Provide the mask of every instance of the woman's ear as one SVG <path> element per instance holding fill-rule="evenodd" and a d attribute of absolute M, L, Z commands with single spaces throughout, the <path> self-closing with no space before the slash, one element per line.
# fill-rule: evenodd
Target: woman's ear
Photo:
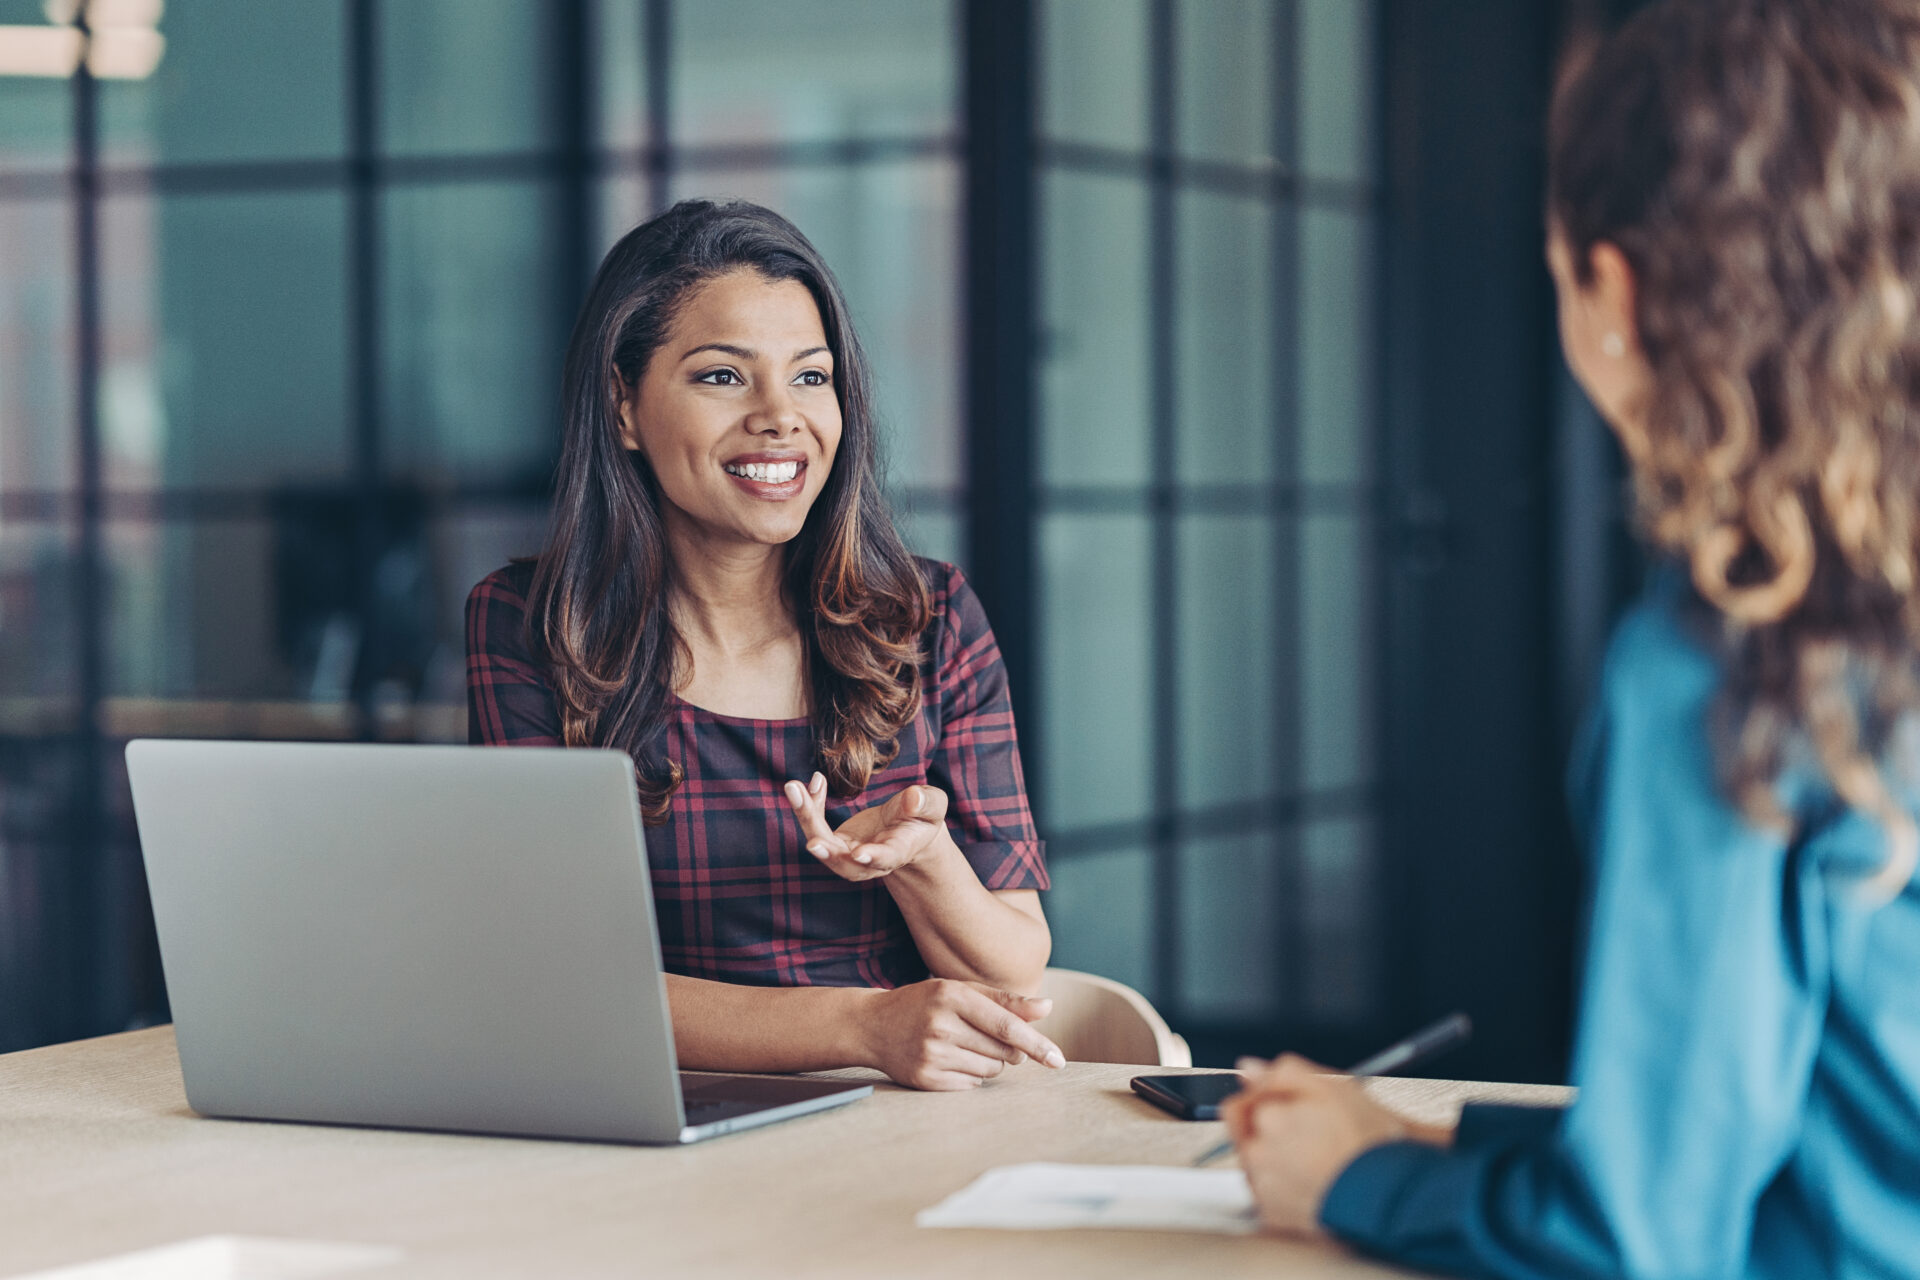
<path fill-rule="evenodd" d="M 628 384 L 617 370 L 612 375 L 611 395 L 616 411 L 619 433 L 623 446 L 628 450 L 639 451 L 641 447 L 636 423 L 637 414 L 638 384 Z"/>
<path fill-rule="evenodd" d="M 1557 289 L 1561 335 L 1569 368 L 1603 417 L 1617 430 L 1631 453 L 1640 441 L 1639 421 L 1652 376 L 1642 348 L 1637 319 L 1638 278 L 1624 252 L 1612 242 L 1600 241 L 1592 245 L 1585 279 L 1575 267 L 1572 246 L 1556 227 L 1550 236 L 1548 258 Z"/>
<path fill-rule="evenodd" d="M 1593 309 L 1595 330 L 1600 336 L 1602 354 L 1611 359 L 1623 359 L 1630 353 L 1638 357 L 1641 351 L 1637 322 L 1637 278 L 1625 254 L 1616 244 L 1601 240 L 1592 246 L 1590 258 L 1591 282 L 1584 292 L 1586 304 Z"/>

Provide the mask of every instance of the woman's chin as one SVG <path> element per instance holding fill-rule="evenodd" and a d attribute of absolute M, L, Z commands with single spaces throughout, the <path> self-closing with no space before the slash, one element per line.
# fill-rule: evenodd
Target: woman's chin
<path fill-rule="evenodd" d="M 741 521 L 705 526 L 705 540 L 711 545 L 729 544 L 742 547 L 756 546 L 770 548 L 781 547 L 793 541 L 802 531 L 805 522 L 803 518 Z"/>

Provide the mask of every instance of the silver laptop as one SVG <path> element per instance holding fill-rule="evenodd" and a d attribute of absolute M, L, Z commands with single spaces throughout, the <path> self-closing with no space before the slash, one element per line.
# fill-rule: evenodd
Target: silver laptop
<path fill-rule="evenodd" d="M 134 740 L 126 753 L 188 1102 L 204 1115 L 655 1143 L 683 1143 L 844 1104 L 870 1093 L 872 1086 L 797 1077 L 685 1075 L 678 1073 L 631 763 L 624 753 L 600 750 Z"/>

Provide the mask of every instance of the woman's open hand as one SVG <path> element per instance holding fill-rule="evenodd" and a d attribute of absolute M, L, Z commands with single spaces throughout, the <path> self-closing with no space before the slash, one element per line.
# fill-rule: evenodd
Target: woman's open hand
<path fill-rule="evenodd" d="M 1222 1113 L 1266 1228 L 1302 1237 L 1320 1236 L 1319 1211 L 1332 1185 L 1352 1161 L 1367 1150 L 1386 1143 L 1411 1139 L 1444 1142 L 1447 1131 L 1410 1123 L 1372 1100 L 1355 1081 L 1295 1055 L 1284 1055 L 1262 1072 L 1251 1073 L 1247 1089 L 1224 1102 Z"/>
<path fill-rule="evenodd" d="M 882 803 L 856 813 L 836 830 L 826 818 L 826 778 L 817 771 L 806 785 L 790 780 L 783 791 L 801 826 L 808 851 L 845 880 L 862 881 L 887 875 L 925 856 L 944 835 L 948 798 L 942 790 L 924 784 L 909 786 Z"/>
<path fill-rule="evenodd" d="M 972 982 L 943 979 L 931 979 L 876 993 L 862 1007 L 860 1031 L 867 1050 L 866 1061 L 882 1069 L 895 1083 L 922 1090 L 963 1090 L 975 1087 L 1028 1058 L 1054 1068 L 1064 1067 L 1066 1059 L 1056 1045 L 1029 1025 L 1051 1011 L 1051 1000 L 1024 996 Z"/>

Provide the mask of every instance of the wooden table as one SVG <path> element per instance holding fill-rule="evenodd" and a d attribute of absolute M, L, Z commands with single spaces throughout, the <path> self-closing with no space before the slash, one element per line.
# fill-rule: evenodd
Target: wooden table
<path fill-rule="evenodd" d="M 917 1229 L 912 1218 L 994 1165 L 1039 1161 L 1182 1164 L 1220 1137 L 1220 1125 L 1179 1122 L 1134 1098 L 1126 1083 L 1141 1067 L 1078 1063 L 1059 1073 L 1024 1066 L 969 1094 L 919 1094 L 886 1086 L 846 1108 L 682 1148 L 652 1148 L 201 1119 L 186 1108 L 171 1028 L 163 1027 L 0 1057 L 0 1277 L 211 1235 L 267 1236 L 398 1246 L 405 1261 L 368 1277 L 589 1277 L 676 1276 L 901 1277 L 1254 1276 L 1351 1277 L 1395 1274 L 1332 1249 L 1278 1240 L 1150 1232 L 1019 1232 Z M 1447 1120 L 1467 1098 L 1563 1103 L 1567 1090 L 1386 1079 L 1372 1085 L 1383 1099 L 1421 1120 Z"/>

